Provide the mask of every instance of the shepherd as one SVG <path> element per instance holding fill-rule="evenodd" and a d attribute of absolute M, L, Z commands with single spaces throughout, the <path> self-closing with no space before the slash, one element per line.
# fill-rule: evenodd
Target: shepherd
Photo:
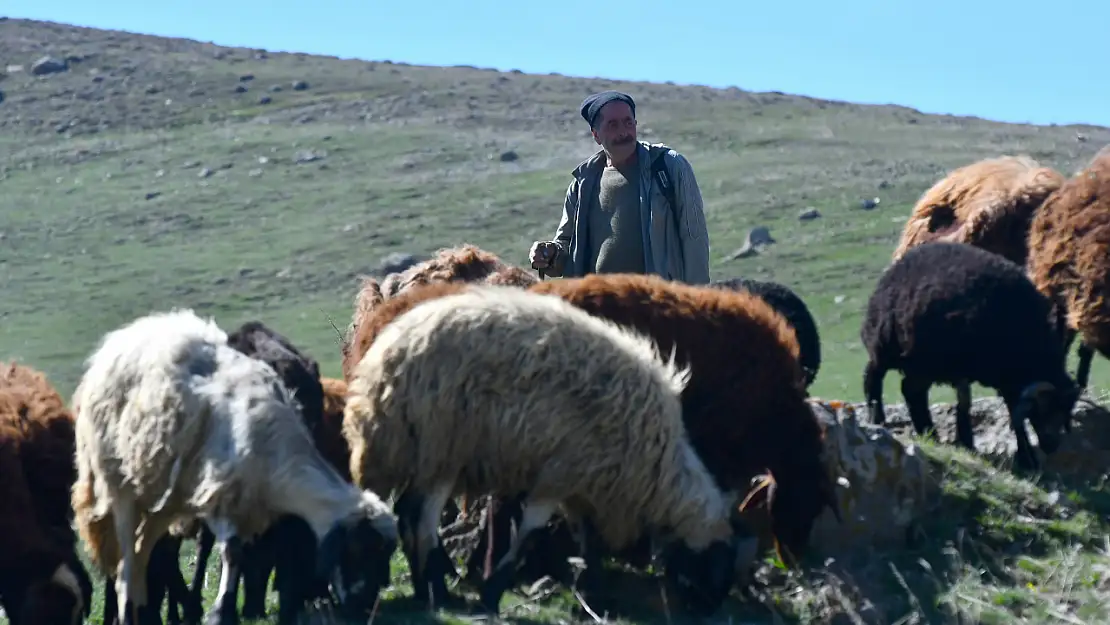
<path fill-rule="evenodd" d="M 593 138 L 601 149 L 574 168 L 554 240 L 534 242 L 528 254 L 532 268 L 552 277 L 580 277 L 590 273 L 649 273 L 690 284 L 709 284 L 709 241 L 700 190 L 691 165 L 683 155 L 663 143 L 651 144 L 637 139 L 636 105 L 631 96 L 617 91 L 606 91 L 586 97 L 581 106 L 581 115 L 590 126 Z"/>

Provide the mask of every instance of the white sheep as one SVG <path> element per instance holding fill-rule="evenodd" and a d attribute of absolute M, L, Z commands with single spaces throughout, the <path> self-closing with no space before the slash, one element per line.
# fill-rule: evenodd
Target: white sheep
<path fill-rule="evenodd" d="M 720 605 L 732 584 L 736 546 L 729 520 L 732 500 L 721 492 L 689 443 L 682 419 L 680 396 L 690 372 L 660 358 L 654 342 L 629 329 L 587 313 L 560 298 L 508 287 L 484 286 L 426 301 L 389 321 L 355 369 L 349 384 L 343 429 L 351 449 L 351 472 L 357 484 L 385 495 L 395 489 L 402 491 L 395 508 L 418 599 L 428 584 L 437 603 L 449 599 L 444 582 L 446 558 L 438 544 L 437 520 L 451 495 L 478 496 L 489 493 L 511 496 L 526 492 L 523 519 L 510 548 L 482 587 L 481 600 L 494 611 L 510 582 L 522 541 L 561 508 L 569 519 L 594 522 L 602 539 L 615 549 L 631 544 L 644 528 L 679 538 L 670 544 L 667 573 L 679 593 L 695 609 L 713 611 Z"/>
<path fill-rule="evenodd" d="M 231 605 L 231 614 L 217 616 L 233 620 L 237 588 L 232 583 L 242 541 L 256 536 L 285 514 L 301 518 L 311 527 L 317 540 L 316 562 L 303 563 L 321 579 L 334 580 L 345 607 L 362 609 L 388 581 L 388 560 L 396 544 L 396 521 L 386 505 L 374 494 L 346 483 L 316 449 L 287 389 L 272 367 L 228 346 L 226 333 L 210 320 L 201 319 L 190 310 L 151 313 L 105 335 L 90 359 L 74 396 L 77 476 L 72 499 L 78 528 L 95 561 L 106 573 L 115 574 L 120 623 L 130 624 L 146 603 L 146 571 L 152 547 L 174 522 L 202 518 L 213 531 L 225 558 L 217 606 Z M 307 549 L 293 548 L 290 553 L 304 554 Z M 359 553 L 346 553 L 358 544 Z"/>

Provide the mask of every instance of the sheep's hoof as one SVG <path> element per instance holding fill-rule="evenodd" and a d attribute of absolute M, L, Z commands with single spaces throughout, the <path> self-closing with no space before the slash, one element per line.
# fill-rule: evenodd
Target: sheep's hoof
<path fill-rule="evenodd" d="M 414 595 L 417 600 L 431 608 L 438 608 L 458 604 L 461 600 L 450 593 L 446 584 L 446 577 L 449 571 L 453 571 L 453 565 L 443 546 L 439 544 L 429 552 L 425 570 L 418 580 L 414 575 Z"/>
<path fill-rule="evenodd" d="M 480 592 L 480 601 L 483 608 L 492 613 L 496 614 L 499 610 L 499 604 L 502 596 L 509 586 L 512 580 L 513 570 L 511 566 L 503 566 L 495 570 L 483 583 Z"/>
<path fill-rule="evenodd" d="M 266 616 L 266 612 L 265 605 L 252 605 L 244 604 L 241 614 L 242 618 L 250 620 L 255 619 L 264 619 Z"/>
<path fill-rule="evenodd" d="M 224 612 L 217 610 L 208 614 L 205 620 L 205 625 L 239 625 L 239 616 L 235 610 Z"/>

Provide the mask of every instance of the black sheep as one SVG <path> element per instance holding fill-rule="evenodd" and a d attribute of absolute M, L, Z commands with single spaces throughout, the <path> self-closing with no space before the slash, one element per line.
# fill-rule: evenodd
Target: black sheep
<path fill-rule="evenodd" d="M 933 429 L 927 393 L 934 382 L 951 385 L 957 390 L 957 441 L 966 448 L 975 450 L 970 416 L 971 382 L 995 389 L 1007 405 L 1018 446 L 1015 462 L 1019 468 L 1036 469 L 1040 464 L 1029 442 L 1024 422 L 1027 417 L 1036 432 L 1042 452 L 1051 454 L 1058 448 L 1064 431 L 1070 431 L 1071 413 L 1080 391 L 1066 371 L 1061 328 L 1049 300 L 1037 291 L 1020 266 L 996 254 L 962 243 L 935 242 L 916 246 L 885 270 L 868 302 L 860 336 L 869 356 L 863 383 L 872 423 L 883 424 L 882 389 L 886 370 L 902 371 L 902 392 L 916 431 L 921 435 Z"/>
<path fill-rule="evenodd" d="M 756 280 L 749 278 L 730 278 L 709 283 L 711 287 L 745 291 L 755 294 L 768 303 L 773 309 L 784 317 L 794 329 L 799 347 L 799 361 L 803 370 L 806 388 L 813 384 L 821 363 L 821 349 L 819 332 L 815 321 L 804 301 L 788 287 L 777 282 Z"/>

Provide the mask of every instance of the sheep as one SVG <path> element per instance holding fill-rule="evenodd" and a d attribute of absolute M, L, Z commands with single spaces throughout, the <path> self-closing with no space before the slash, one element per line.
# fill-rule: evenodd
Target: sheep
<path fill-rule="evenodd" d="M 495 255 L 470 244 L 463 244 L 459 246 L 439 249 L 432 257 L 398 273 L 390 274 L 380 283 L 371 277 L 363 277 L 355 301 L 355 309 L 351 323 L 341 341 L 341 350 L 343 357 L 343 377 L 349 380 L 349 371 L 357 363 L 357 359 L 348 358 L 351 342 L 363 316 L 376 305 L 413 287 L 437 283 L 466 283 L 526 287 L 536 282 L 537 278 L 523 269 L 506 263 Z"/>
<path fill-rule="evenodd" d="M 89 549 L 92 562 L 107 574 L 114 574 L 121 625 L 147 620 L 157 606 L 147 609 L 146 571 L 152 547 L 172 524 L 201 518 L 215 533 L 224 561 L 218 606 L 234 606 L 242 541 L 260 534 L 284 514 L 306 520 L 318 545 L 304 549 L 298 540 L 281 551 L 287 566 L 312 567 L 319 579 L 332 580 L 344 611 L 365 611 L 382 585 L 388 583 L 388 561 L 397 541 L 396 520 L 376 494 L 346 484 L 316 450 L 289 392 L 273 368 L 228 346 L 228 335 L 211 320 L 203 319 L 187 308 L 149 314 L 107 333 L 89 358 L 74 395 L 77 478 L 70 496 L 79 532 Z M 209 622 L 237 622 L 235 609 L 210 613 Z M 293 623 L 299 606 L 283 606 L 278 622 Z"/>
<path fill-rule="evenodd" d="M 821 351 L 819 331 L 816 323 L 804 301 L 787 286 L 771 281 L 763 281 L 747 278 L 731 278 L 711 282 L 709 286 L 739 290 L 743 290 L 756 294 L 787 320 L 794 329 L 799 347 L 799 359 L 805 378 L 805 384 L 807 388 L 812 385 L 819 370 L 821 362 Z"/>
<path fill-rule="evenodd" d="M 320 379 L 318 363 L 314 359 L 298 350 L 288 339 L 260 321 L 252 320 L 244 323 L 228 336 L 228 344 L 237 351 L 260 360 L 271 366 L 280 376 L 285 386 L 293 392 L 293 399 L 314 441 L 319 438 L 323 416 L 324 392 Z M 283 531 L 283 525 L 264 532 L 254 540 L 244 543 L 242 555 L 243 607 L 241 613 L 244 618 L 255 619 L 264 618 L 267 586 L 277 559 L 276 551 L 279 547 L 275 537 Z M 216 539 L 210 528 L 202 524 L 200 528 L 198 553 L 191 593 L 196 604 L 200 604 L 208 559 Z M 281 601 L 297 601 L 291 597 L 283 597 Z M 234 605 L 220 609 L 235 610 Z"/>
<path fill-rule="evenodd" d="M 1039 163 L 1026 155 L 982 159 L 954 170 L 923 193 L 919 199 L 904 227 L 901 238 L 891 261 L 896 261 L 914 246 L 931 241 L 943 241 L 967 243 L 998 254 L 1020 265 L 1024 265 L 1028 254 L 1026 242 L 1030 221 L 1046 198 L 1062 185 L 1064 178 L 1060 173 Z"/>
<path fill-rule="evenodd" d="M 607 543 L 618 548 L 635 540 L 644 527 L 675 535 L 667 556 L 666 574 L 690 609 L 711 612 L 722 603 L 733 581 L 736 544 L 729 520 L 730 504 L 690 445 L 681 418 L 680 395 L 690 376 L 672 360 L 663 363 L 650 339 L 578 309 L 563 300 L 507 286 L 473 286 L 461 292 L 421 302 L 385 325 L 353 372 L 345 408 L 344 434 L 351 449 L 351 470 L 356 483 L 377 492 L 402 491 L 395 505 L 419 600 L 429 599 L 420 589 L 428 586 L 437 604 L 448 597 L 443 578 L 449 563 L 438 542 L 437 528 L 442 508 L 453 493 L 513 495 L 527 492 L 520 530 L 479 593 L 483 604 L 494 612 L 511 580 L 522 542 L 560 507 L 572 518 L 591 520 Z"/>
<path fill-rule="evenodd" d="M 413 286 L 439 282 L 452 282 L 483 283 L 508 286 L 518 286 L 525 287 L 537 282 L 537 278 L 529 272 L 517 267 L 506 263 L 494 254 L 469 244 L 463 244 L 456 247 L 439 249 L 432 257 L 405 270 L 386 277 L 381 286 L 382 295 L 387 299 Z"/>
<path fill-rule="evenodd" d="M 1065 352 L 1070 349 L 1076 335 L 1080 335 L 1076 381 L 1081 390 L 1086 388 L 1095 351 L 1110 358 L 1110 310 L 1105 295 L 1110 289 L 1110 146 L 1105 146 L 1082 171 L 1067 180 L 1044 204 L 1034 218 L 1029 230 L 1029 246 L 1032 251 L 1027 264 L 1027 272 L 1039 290 L 1053 301 L 1060 315 L 1066 319 Z"/>
<path fill-rule="evenodd" d="M 788 322 L 760 297 L 744 291 L 681 284 L 650 275 L 593 274 L 587 277 L 538 282 L 529 291 L 557 295 L 590 313 L 635 328 L 653 338 L 664 350 L 676 347 L 680 359 L 693 365 L 693 380 L 683 393 L 684 420 L 695 449 L 723 489 L 745 489 L 753 476 L 769 471 L 778 484 L 771 510 L 775 549 L 785 563 L 800 558 L 806 548 L 813 522 L 827 504 L 839 518 L 833 484 L 820 459 L 823 433 L 805 399 L 796 338 Z M 393 318 L 419 302 L 463 291 L 465 284 L 439 283 L 412 290 L 388 301 L 360 321 L 350 356 L 359 360 Z M 520 514 L 510 500 L 496 502 L 495 525 L 506 528 L 509 518 Z M 479 564 L 489 546 L 484 534 L 472 554 L 468 568 L 473 572 L 483 568 Z M 498 532 L 493 541 L 493 549 L 504 549 L 504 535 Z"/>
<path fill-rule="evenodd" d="M 321 381 L 324 392 L 324 406 L 321 425 L 316 441 L 317 447 L 325 457 L 341 475 L 345 481 L 351 482 L 349 466 L 350 451 L 346 441 L 342 434 L 342 423 L 347 391 L 347 385 L 345 380 L 323 377 Z"/>
<path fill-rule="evenodd" d="M 0 499 L 3 503 L 0 513 L 0 602 L 12 625 L 76 625 L 91 612 L 92 583 L 78 556 L 75 533 L 72 529 L 68 492 L 75 478 L 73 417 L 60 396 L 43 374 L 29 367 L 14 362 L 0 364 Z"/>
<path fill-rule="evenodd" d="M 933 383 L 951 384 L 957 391 L 957 442 L 971 451 L 975 449 L 970 416 L 971 382 L 995 389 L 1007 405 L 1018 446 L 1015 462 L 1019 468 L 1037 469 L 1039 462 L 1029 442 L 1024 423 L 1028 418 L 1037 434 L 1040 450 L 1051 455 L 1059 446 L 1063 432 L 1070 430 L 1070 418 L 1079 390 L 1066 371 L 1062 336 L 1063 328 L 1056 321 L 1050 301 L 1038 291 L 1019 266 L 997 254 L 964 243 L 932 242 L 914 247 L 883 272 L 867 304 L 859 335 L 868 354 L 863 377 L 863 387 L 872 423 L 885 424 L 882 400 L 883 378 L 890 369 L 902 371 L 902 392 L 917 434 L 934 433 L 927 393 Z"/>

